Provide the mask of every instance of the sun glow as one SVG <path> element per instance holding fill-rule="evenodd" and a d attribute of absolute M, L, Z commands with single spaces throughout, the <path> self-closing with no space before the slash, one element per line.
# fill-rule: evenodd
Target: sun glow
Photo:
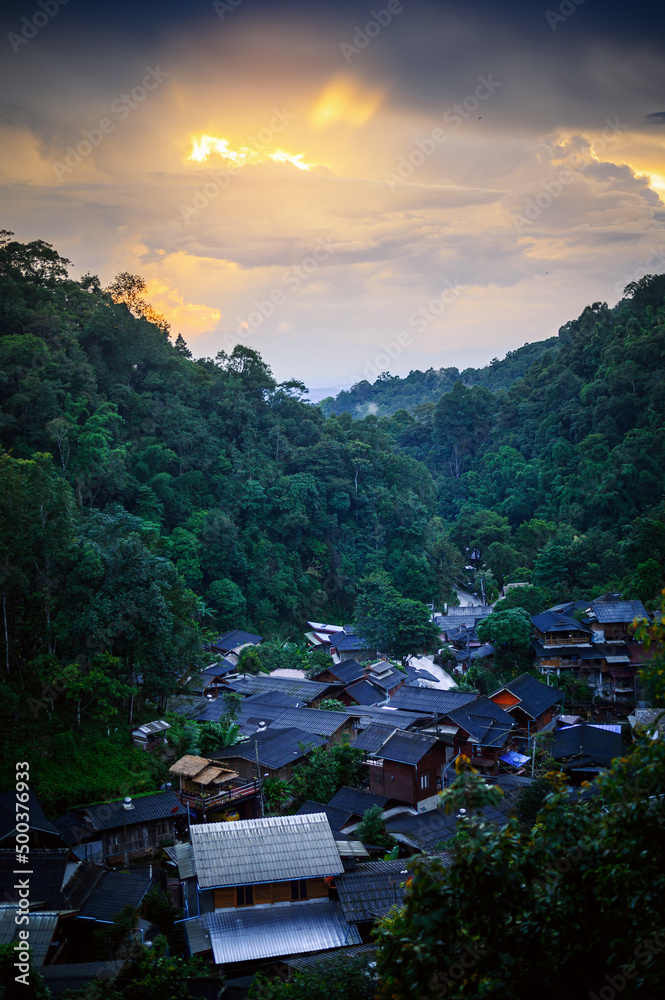
<path fill-rule="evenodd" d="M 310 170 L 314 165 L 303 162 L 303 154 L 291 154 L 281 149 L 277 148 L 270 151 L 257 149 L 250 146 L 242 146 L 235 150 L 231 148 L 227 139 L 204 135 L 192 138 L 192 150 L 187 160 L 204 163 L 211 154 L 215 154 L 240 166 L 251 164 L 264 163 L 268 161 L 283 163 L 290 163 L 297 168 L 304 171 Z"/>
<path fill-rule="evenodd" d="M 356 126 L 362 125 L 372 117 L 385 99 L 385 91 L 366 87 L 347 74 L 337 74 L 327 85 L 321 94 L 311 114 L 311 123 L 317 130 L 342 122 Z"/>

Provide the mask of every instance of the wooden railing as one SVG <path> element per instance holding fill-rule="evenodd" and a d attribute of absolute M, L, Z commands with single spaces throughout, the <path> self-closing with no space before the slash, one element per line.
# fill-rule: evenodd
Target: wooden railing
<path fill-rule="evenodd" d="M 205 793 L 194 793 L 183 790 L 180 794 L 181 802 L 197 809 L 207 811 L 214 808 L 218 808 L 254 795 L 259 793 L 259 781 L 255 779 L 222 791 L 216 795 L 209 795 Z"/>

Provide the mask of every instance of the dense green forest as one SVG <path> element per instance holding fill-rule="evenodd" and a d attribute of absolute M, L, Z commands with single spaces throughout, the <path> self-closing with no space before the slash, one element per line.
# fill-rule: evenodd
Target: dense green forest
<path fill-rule="evenodd" d="M 306 618 L 352 621 L 361 582 L 376 573 L 401 597 L 437 605 L 454 597 L 453 583 L 477 587 L 481 575 L 490 597 L 505 580 L 530 580 L 544 601 L 618 588 L 652 602 L 660 587 L 665 563 L 664 508 L 665 276 L 649 276 L 627 288 L 626 297 L 613 309 L 597 302 L 560 330 L 556 350 L 546 350 L 516 379 L 514 357 L 491 367 L 484 384 L 467 385 L 462 376 L 435 400 L 387 417 L 326 416 L 322 408 L 302 401 L 306 388 L 296 380 L 278 383 L 258 353 L 243 346 L 197 361 L 144 299 L 142 279 L 122 273 L 107 290 L 90 274 L 75 282 L 69 277 L 70 264 L 42 240 L 23 245 L 4 232 L 0 242 L 0 545 L 2 624 L 0 710 L 4 723 L 33 738 L 60 739 L 69 727 L 126 724 L 127 709 L 146 700 L 159 704 L 197 662 L 207 635 L 220 630 L 247 628 L 273 639 L 301 639 Z M 70 742 L 58 753 L 49 742 L 42 757 L 82 750 Z M 491 369 L 508 366 L 494 383 Z"/>
<path fill-rule="evenodd" d="M 462 382 L 465 386 L 482 385 L 495 393 L 508 389 L 515 381 L 523 376 L 529 367 L 547 351 L 554 354 L 560 345 L 556 336 L 544 341 L 528 344 L 514 351 L 509 351 L 503 359 L 493 358 L 489 365 L 481 369 L 468 368 L 461 372 L 455 367 L 435 369 L 431 368 L 426 371 L 413 370 L 404 379 L 384 371 L 373 384 L 365 379 L 334 397 L 325 397 L 319 404 L 326 416 L 347 412 L 357 419 L 372 414 L 378 416 L 390 416 L 400 409 L 415 410 L 424 404 L 436 403 L 443 393 L 449 392 L 457 382 Z"/>

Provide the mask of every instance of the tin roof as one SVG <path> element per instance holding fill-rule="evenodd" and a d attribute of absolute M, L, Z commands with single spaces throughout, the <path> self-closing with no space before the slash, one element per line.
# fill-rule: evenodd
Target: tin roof
<path fill-rule="evenodd" d="M 290 880 L 339 874 L 343 869 L 327 817 L 319 813 L 302 815 L 273 817 L 262 819 L 241 820 L 233 823 L 209 823 L 192 826 L 190 831 L 195 860 L 198 884 L 202 888 L 208 888 Z"/>
<path fill-rule="evenodd" d="M 68 861 L 68 849 L 64 847 L 55 849 L 30 849 L 30 902 L 33 907 L 41 904 L 42 909 L 66 911 L 70 908 L 61 889 L 65 883 Z M 16 866 L 16 850 L 2 849 L 0 853 L 0 899 L 9 901 L 13 899 L 18 903 L 15 888 L 16 876 L 13 871 Z"/>
<path fill-rule="evenodd" d="M 520 700 L 518 706 L 509 706 L 507 711 L 514 707 L 518 707 L 528 715 L 535 719 L 550 707 L 563 700 L 562 692 L 544 684 L 529 674 L 525 673 L 510 681 L 491 695 L 492 699 L 502 691 L 508 691 Z"/>
<path fill-rule="evenodd" d="M 340 948 L 345 945 L 362 943 L 357 929 L 345 921 L 340 904 L 327 900 L 314 900 L 296 903 L 276 904 L 272 906 L 222 910 L 207 914 L 198 919 L 209 932 L 213 950 L 214 962 L 219 965 L 258 960 Z"/>
<path fill-rule="evenodd" d="M 216 758 L 222 760 L 241 759 L 256 762 L 257 752 L 260 766 L 276 770 L 303 758 L 314 748 L 324 746 L 327 742 L 325 737 L 321 737 L 297 728 L 279 729 L 270 729 L 254 734 L 245 742 L 224 748 L 215 754 Z"/>
<path fill-rule="evenodd" d="M 136 869 L 130 872 L 108 871 L 104 873 L 88 898 L 79 911 L 79 918 L 85 918 L 104 923 L 111 923 L 115 915 L 128 905 L 138 908 L 152 883 L 148 869 Z"/>
<path fill-rule="evenodd" d="M 636 619 L 644 619 L 648 617 L 645 607 L 640 600 L 622 601 L 612 601 L 594 600 L 591 605 L 592 612 L 599 624 L 610 623 L 629 623 Z"/>
<path fill-rule="evenodd" d="M 59 918 L 59 912 L 43 911 L 30 911 L 29 942 L 31 953 L 33 966 L 42 966 L 46 958 Z M 16 904 L 0 904 L 0 944 L 11 944 L 18 940 L 18 934 L 19 928 L 15 922 L 16 912 Z"/>
<path fill-rule="evenodd" d="M 95 831 L 104 831 L 179 815 L 186 815 L 186 809 L 180 802 L 178 795 L 172 791 L 166 791 L 145 795 L 140 795 L 131 799 L 131 808 L 125 809 L 122 799 L 97 805 L 84 807 L 81 812 L 89 816 Z"/>
<path fill-rule="evenodd" d="M 423 735 L 402 731 L 398 731 L 386 741 L 377 752 L 377 756 L 391 761 L 409 764 L 417 764 L 438 742 L 436 737 Z"/>
<path fill-rule="evenodd" d="M 352 923 L 363 922 L 383 918 L 393 906 L 401 906 L 404 896 L 404 884 L 409 876 L 404 859 L 361 863 L 353 870 L 336 877 L 335 881 L 345 918 Z"/>
<path fill-rule="evenodd" d="M 402 687 L 396 693 L 390 701 L 390 705 L 400 710 L 413 711 L 430 714 L 446 714 L 475 700 L 478 696 L 474 693 L 455 691 L 445 691 L 428 688 Z"/>

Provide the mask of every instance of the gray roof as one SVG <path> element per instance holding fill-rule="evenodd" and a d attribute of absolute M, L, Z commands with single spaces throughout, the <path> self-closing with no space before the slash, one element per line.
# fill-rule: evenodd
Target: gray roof
<path fill-rule="evenodd" d="M 30 911 L 29 942 L 31 951 L 32 961 L 35 966 L 42 966 L 45 960 L 59 920 L 59 913 L 51 911 Z M 11 944 L 18 940 L 18 934 L 19 928 L 15 922 L 16 912 L 16 904 L 0 905 L 0 944 Z"/>
<path fill-rule="evenodd" d="M 397 727 L 383 725 L 372 723 L 360 734 L 352 741 L 352 746 L 368 753 L 376 753 L 394 731 Z"/>
<path fill-rule="evenodd" d="M 313 900 L 296 903 L 276 904 L 271 906 L 221 910 L 207 914 L 198 920 L 208 928 L 213 948 L 214 962 L 219 965 L 230 964 L 339 948 L 351 944 L 360 944 L 361 940 L 356 928 L 345 921 L 340 904 L 327 900 Z"/>
<path fill-rule="evenodd" d="M 368 648 L 367 642 L 361 635 L 354 633 L 345 633 L 341 635 L 338 633 L 331 637 L 331 647 L 340 652 L 362 650 Z"/>
<path fill-rule="evenodd" d="M 350 685 L 345 689 L 347 694 L 355 700 L 357 704 L 373 706 L 386 702 L 387 698 L 386 692 L 364 678 Z"/>
<path fill-rule="evenodd" d="M 553 743 L 548 751 L 554 760 L 563 760 L 567 758 L 578 758 L 578 766 L 587 765 L 609 767 L 613 759 L 621 756 L 622 750 L 622 739 L 620 734 L 585 723 L 573 726 L 561 728 L 555 731 Z M 572 759 L 571 764 L 576 763 Z"/>
<path fill-rule="evenodd" d="M 416 764 L 435 746 L 438 741 L 436 737 L 400 731 L 394 734 L 377 752 L 377 756 L 383 759 L 408 764 Z"/>
<path fill-rule="evenodd" d="M 510 712 L 511 708 L 518 707 L 534 720 L 549 708 L 563 700 L 563 693 L 544 684 L 532 676 L 525 673 L 501 687 L 493 694 L 492 698 L 501 691 L 505 690 L 520 699 L 519 705 L 506 707 L 506 711 Z"/>
<path fill-rule="evenodd" d="M 267 691 L 260 691 L 245 698 L 244 703 L 246 706 L 252 704 L 259 704 L 269 706 L 276 706 L 284 708 L 292 708 L 304 706 L 304 702 L 284 691 L 276 690 L 272 689 Z"/>
<path fill-rule="evenodd" d="M 233 823 L 211 823 L 192 826 L 190 831 L 196 866 L 198 884 L 202 888 L 208 888 L 277 881 L 283 881 L 338 874 L 343 868 L 327 817 L 319 813 L 237 821 Z"/>
<path fill-rule="evenodd" d="M 352 659 L 347 659 L 338 664 L 332 663 L 325 669 L 345 684 L 350 684 L 364 676 L 364 670 L 356 660 Z"/>
<path fill-rule="evenodd" d="M 240 646 L 248 644 L 259 644 L 263 637 L 240 630 L 234 630 L 219 637 L 211 644 L 213 649 L 218 649 L 223 652 L 228 652 Z"/>
<path fill-rule="evenodd" d="M 348 721 L 348 714 L 319 709 L 303 708 L 283 708 L 279 706 L 267 705 L 261 702 L 250 703 L 242 702 L 236 721 L 243 727 L 243 732 L 249 734 L 249 726 L 253 723 L 256 730 L 260 722 L 265 722 L 269 728 L 276 729 L 298 728 L 307 733 L 329 737 Z M 224 706 L 216 703 L 221 699 L 217 699 L 208 704 L 197 716 L 198 721 L 218 721 L 224 713 Z"/>
<path fill-rule="evenodd" d="M 346 707 L 346 715 L 359 719 L 359 728 L 362 730 L 375 723 L 405 730 L 418 725 L 421 719 L 426 720 L 431 713 L 426 712 L 402 711 L 392 708 L 392 701 L 386 706 L 360 706 Z"/>
<path fill-rule="evenodd" d="M 282 677 L 264 674 L 252 675 L 247 674 L 235 681 L 229 682 L 226 686 L 231 690 L 244 695 L 250 695 L 272 691 L 280 691 L 289 695 L 305 705 L 324 695 L 331 689 L 341 689 L 341 685 L 333 682 L 321 682 L 298 678 Z"/>
<path fill-rule="evenodd" d="M 404 884 L 409 876 L 405 859 L 361 863 L 356 868 L 337 877 L 335 882 L 345 917 L 349 922 L 363 922 L 383 918 L 392 907 L 401 905 L 404 897 Z"/>
<path fill-rule="evenodd" d="M 368 962 L 375 959 L 377 950 L 376 943 L 350 946 L 334 952 L 290 959 L 285 963 L 290 969 L 303 972 L 325 972 L 325 967 L 327 963 L 362 957 L 366 957 Z"/>
<path fill-rule="evenodd" d="M 391 698 L 390 705 L 401 710 L 431 714 L 446 714 L 455 709 L 474 701 L 478 696 L 474 693 L 455 691 L 444 691 L 428 688 L 419 688 L 403 687 Z"/>
<path fill-rule="evenodd" d="M 196 918 L 185 920 L 182 925 L 185 930 L 190 954 L 193 956 L 212 950 L 212 942 L 210 932 L 204 918 Z"/>
<path fill-rule="evenodd" d="M 105 923 L 111 923 L 115 915 L 128 905 L 138 908 L 152 883 L 148 868 L 127 872 L 113 871 L 105 872 L 79 911 L 79 917 Z"/>
<path fill-rule="evenodd" d="M 255 762 L 258 748 L 258 758 L 260 766 L 276 770 L 301 759 L 307 755 L 312 748 L 325 746 L 326 738 L 295 728 L 287 729 L 269 729 L 255 734 L 246 742 L 227 747 L 213 754 L 212 758 L 218 760 L 226 760 L 238 758 Z"/>
<path fill-rule="evenodd" d="M 104 980 L 114 980 L 119 976 L 125 964 L 125 960 L 109 960 L 103 961 L 43 966 L 40 971 L 50 991 L 52 996 L 58 996 L 67 990 L 81 991 L 88 983 Z"/>
<path fill-rule="evenodd" d="M 84 807 L 78 811 L 90 817 L 94 831 L 104 831 L 179 815 L 186 815 L 186 810 L 174 791 L 164 791 L 146 795 L 140 795 L 132 798 L 131 809 L 125 809 L 121 799 L 106 803 Z"/>
<path fill-rule="evenodd" d="M 583 624 L 568 616 L 560 613 L 550 611 L 546 611 L 536 615 L 531 616 L 532 623 L 541 633 L 580 631 L 585 632 L 590 634 L 590 630 Z"/>
<path fill-rule="evenodd" d="M 383 808 L 390 799 L 386 796 L 380 795 L 364 790 L 344 786 L 337 791 L 327 805 L 337 809 L 346 810 L 351 815 L 363 816 L 365 811 L 376 805 Z"/>
<path fill-rule="evenodd" d="M 379 677 L 375 671 L 370 670 L 368 676 L 368 680 L 387 691 L 406 682 L 407 678 L 407 674 L 400 670 L 393 668 L 385 672 L 385 676 Z"/>
<path fill-rule="evenodd" d="M 596 600 L 591 603 L 592 612 L 599 623 L 628 623 L 636 619 L 644 619 L 649 617 L 642 602 L 638 600 L 626 601 L 610 601 Z"/>
<path fill-rule="evenodd" d="M 67 911 L 70 907 L 62 891 L 66 876 L 68 860 L 68 849 L 64 847 L 55 849 L 30 849 L 30 871 L 30 901 L 33 906 L 41 903 L 42 909 Z M 15 850 L 4 849 L 0 851 L 0 901 L 18 899 L 15 893 L 15 882 L 16 854 Z"/>
<path fill-rule="evenodd" d="M 175 845 L 172 849 L 174 853 L 180 879 L 183 880 L 196 876 L 196 870 L 193 849 L 191 843 L 180 843 Z"/>
<path fill-rule="evenodd" d="M 337 833 L 341 834 L 344 828 L 350 821 L 352 814 L 346 809 L 340 809 L 312 800 L 306 800 L 298 809 L 297 814 L 300 815 L 318 813 L 324 813 L 327 818 L 334 836 Z"/>

